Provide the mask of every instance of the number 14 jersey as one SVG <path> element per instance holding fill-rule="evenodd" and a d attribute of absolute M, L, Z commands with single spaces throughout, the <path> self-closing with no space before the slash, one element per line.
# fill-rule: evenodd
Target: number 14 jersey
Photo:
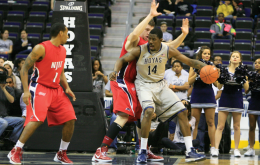
<path fill-rule="evenodd" d="M 47 87 L 52 88 L 59 88 L 60 86 L 60 76 L 63 69 L 66 56 L 66 50 L 62 45 L 58 46 L 59 47 L 53 45 L 50 41 L 46 41 L 39 44 L 45 47 L 45 55 L 43 59 L 43 60 L 35 62 L 34 67 L 34 72 L 31 79 L 32 82 L 35 82 Z"/>
<path fill-rule="evenodd" d="M 159 51 L 155 52 L 151 52 L 149 48 L 149 44 L 147 43 L 148 44 L 141 45 L 140 48 L 141 53 L 137 62 L 137 79 L 141 80 L 144 82 L 157 82 L 163 79 L 164 78 L 165 70 L 165 66 L 168 60 L 169 47 L 166 44 L 162 43 L 160 48 Z"/>

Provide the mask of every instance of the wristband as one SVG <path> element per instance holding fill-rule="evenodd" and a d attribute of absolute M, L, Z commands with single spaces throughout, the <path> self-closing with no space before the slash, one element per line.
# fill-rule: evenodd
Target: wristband
<path fill-rule="evenodd" d="M 176 85 L 173 85 L 172 88 L 175 89 Z"/>
<path fill-rule="evenodd" d="M 7 50 L 5 53 L 6 54 L 8 54 Z"/>

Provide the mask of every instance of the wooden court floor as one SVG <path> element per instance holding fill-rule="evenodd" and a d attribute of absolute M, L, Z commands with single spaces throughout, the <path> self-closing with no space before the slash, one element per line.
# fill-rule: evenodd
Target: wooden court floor
<path fill-rule="evenodd" d="M 211 155 L 207 155 L 207 159 L 203 161 L 192 163 L 185 163 L 185 157 L 183 156 L 176 156 L 164 155 L 164 161 L 160 162 L 149 162 L 145 164 L 149 165 L 173 165 L 177 164 L 184 165 L 189 165 L 193 164 L 200 165 L 252 165 L 260 165 L 260 158 L 259 156 L 251 157 L 246 157 L 242 156 L 241 158 L 236 158 L 231 154 L 224 154 L 219 156 L 219 158 L 213 158 L 209 156 Z M 90 165 L 136 165 L 137 163 L 135 162 L 136 158 L 136 155 L 117 155 L 113 154 L 108 156 L 113 157 L 113 159 L 112 163 L 99 163 L 91 162 L 91 159 L 93 155 L 92 153 L 78 153 L 68 152 L 68 157 L 75 163 L 73 164 Z M 38 164 L 36 165 L 45 164 L 60 164 L 53 161 L 54 155 L 55 157 L 55 152 L 24 152 L 22 160 L 22 164 L 26 165 L 33 164 Z M 6 157 L 8 153 L 8 151 L 0 151 L 0 164 L 9 164 L 8 158 Z M 260 154 L 260 150 L 257 150 L 256 153 L 258 155 Z M 246 151 L 241 150 L 241 154 L 242 154 Z"/>

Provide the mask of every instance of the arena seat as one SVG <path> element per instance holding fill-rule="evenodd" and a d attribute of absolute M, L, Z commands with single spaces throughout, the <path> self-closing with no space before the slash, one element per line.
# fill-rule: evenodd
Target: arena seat
<path fill-rule="evenodd" d="M 9 31 L 9 35 L 8 39 L 12 40 L 12 41 L 14 45 L 15 41 L 20 37 L 18 37 L 18 33 L 10 33 Z"/>
<path fill-rule="evenodd" d="M 252 29 L 238 29 L 237 27 L 236 32 L 236 34 L 235 38 L 238 39 L 251 40 L 253 37 Z"/>
<path fill-rule="evenodd" d="M 260 51 L 255 51 L 254 54 L 254 60 L 258 59 L 259 57 L 260 59 Z"/>
<path fill-rule="evenodd" d="M 41 40 L 41 34 L 37 33 L 28 33 L 28 39 L 29 39 L 34 43 L 32 44 L 37 45 Z"/>
<path fill-rule="evenodd" d="M 209 39 L 197 39 L 194 43 L 194 48 L 196 48 L 202 46 L 202 45 L 205 46 L 211 47 L 211 40 Z"/>
<path fill-rule="evenodd" d="M 10 22 L 20 22 L 21 24 L 22 27 L 24 22 L 25 16 L 25 12 L 23 11 L 8 11 L 7 17 L 7 21 Z"/>
<path fill-rule="evenodd" d="M 31 11 L 43 12 L 47 12 L 48 11 L 50 7 L 49 6 L 49 2 L 42 2 L 36 1 L 34 2 L 33 3 L 31 9 Z"/>
<path fill-rule="evenodd" d="M 89 21 L 90 24 L 105 25 L 105 21 L 104 16 L 103 14 L 90 14 L 88 15 Z"/>
<path fill-rule="evenodd" d="M 51 23 L 52 19 L 53 11 L 50 11 L 48 17 L 48 22 Z"/>
<path fill-rule="evenodd" d="M 240 28 L 249 29 L 251 28 L 251 30 L 253 26 L 253 22 L 252 18 L 248 17 L 239 17 L 236 19 L 236 23 L 234 24 L 236 24 L 236 28 Z"/>
<path fill-rule="evenodd" d="M 19 22 L 5 22 L 3 26 L 3 28 L 8 30 L 9 32 L 20 33 L 21 27 L 21 23 Z"/>
<path fill-rule="evenodd" d="M 170 26 L 168 27 L 173 26 L 174 20 L 172 16 L 158 16 L 157 19 L 157 24 L 155 25 L 160 26 L 161 24 L 161 22 L 166 22 L 167 24 L 167 26 Z"/>
<path fill-rule="evenodd" d="M 210 39 L 212 34 L 211 33 L 209 28 L 195 28 L 195 34 L 197 39 Z"/>
<path fill-rule="evenodd" d="M 252 52 L 250 51 L 246 51 L 240 50 L 242 51 L 238 51 L 241 53 L 243 60 L 244 61 L 252 61 Z"/>
<path fill-rule="evenodd" d="M 197 5 L 203 5 L 208 6 L 212 6 L 212 2 L 213 4 L 212 0 L 198 0 L 197 3 Z"/>
<path fill-rule="evenodd" d="M 257 31 L 256 39 L 259 40 L 260 40 L 260 30 L 259 28 Z M 258 27 L 260 28 L 260 26 Z M 259 23 L 259 25 L 260 25 L 260 24 Z"/>
<path fill-rule="evenodd" d="M 210 27 L 212 24 L 212 18 L 210 17 L 202 17 L 196 16 L 195 21 L 195 27 L 199 27 L 206 28 Z"/>
<path fill-rule="evenodd" d="M 179 15 L 176 16 L 175 25 L 177 27 L 181 27 L 182 25 L 182 20 L 188 18 L 190 27 L 193 27 L 193 16 L 177 16 Z"/>
<path fill-rule="evenodd" d="M 197 10 L 196 15 L 197 16 L 212 16 L 213 14 L 213 7 L 211 6 L 202 6 L 198 5 L 196 9 Z"/>
<path fill-rule="evenodd" d="M 27 58 L 28 54 L 17 54 L 15 58 L 18 59 L 22 58 L 25 59 Z"/>
<path fill-rule="evenodd" d="M 252 49 L 252 44 L 251 40 L 235 40 L 234 46 L 234 50 L 246 50 L 251 51 Z"/>
<path fill-rule="evenodd" d="M 7 13 L 9 9 L 10 8 L 8 3 L 6 2 L 8 1 L 0 1 L 0 11 L 4 12 L 3 13 L 3 19 L 6 20 L 7 14 Z"/>
<path fill-rule="evenodd" d="M 244 6 L 245 7 L 249 7 L 250 9 L 252 4 L 251 1 L 253 0 L 240 0 L 240 2 L 242 2 Z"/>
<path fill-rule="evenodd" d="M 255 51 L 260 51 L 260 41 L 256 41 L 255 44 Z"/>
<path fill-rule="evenodd" d="M 231 44 L 231 40 L 227 39 L 215 39 L 213 45 L 214 50 L 231 50 L 232 46 Z"/>
<path fill-rule="evenodd" d="M 47 32 L 45 33 L 50 33 L 51 25 L 51 23 L 47 23 L 46 26 L 45 31 Z"/>
<path fill-rule="evenodd" d="M 43 23 L 27 23 L 26 27 L 27 33 L 42 33 L 44 29 L 43 27 Z"/>
<path fill-rule="evenodd" d="M 50 36 L 50 34 L 48 33 L 44 33 L 42 39 L 42 41 L 46 41 L 51 39 Z"/>
<path fill-rule="evenodd" d="M 25 13 L 24 17 L 25 17 L 26 20 L 28 16 L 28 14 L 29 2 L 27 1 L 18 1 L 20 2 L 13 3 L 12 6 L 12 10 L 15 11 L 24 11 Z"/>
<path fill-rule="evenodd" d="M 6 54 L 0 54 L 0 57 L 5 59 L 5 61 L 9 59 L 8 55 Z"/>
<path fill-rule="evenodd" d="M 105 11 L 105 6 L 90 6 L 89 9 L 89 13 L 104 13 Z"/>
<path fill-rule="evenodd" d="M 46 21 L 46 17 L 47 13 L 45 12 L 33 12 L 35 11 L 29 13 L 28 22 L 45 22 Z"/>

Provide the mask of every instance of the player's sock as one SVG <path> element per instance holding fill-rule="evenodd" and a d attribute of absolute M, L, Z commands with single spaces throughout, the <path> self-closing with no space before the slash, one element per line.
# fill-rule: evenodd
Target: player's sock
<path fill-rule="evenodd" d="M 141 138 L 141 146 L 140 153 L 142 149 L 145 149 L 146 151 L 147 147 L 148 138 Z"/>
<path fill-rule="evenodd" d="M 189 153 L 190 152 L 192 147 L 193 147 L 192 141 L 192 137 L 191 136 L 188 136 L 184 137 L 185 147 L 186 145 L 186 151 Z"/>
<path fill-rule="evenodd" d="M 110 126 L 107 132 L 105 137 L 104 138 L 102 143 L 101 146 L 102 147 L 104 146 L 109 147 L 122 128 L 120 125 L 114 122 L 110 125 Z"/>
<path fill-rule="evenodd" d="M 25 143 L 22 143 L 18 140 L 15 146 L 16 147 L 23 148 L 24 144 Z"/>
<path fill-rule="evenodd" d="M 59 150 L 67 150 L 68 147 L 70 142 L 66 142 L 61 139 L 60 148 Z"/>

